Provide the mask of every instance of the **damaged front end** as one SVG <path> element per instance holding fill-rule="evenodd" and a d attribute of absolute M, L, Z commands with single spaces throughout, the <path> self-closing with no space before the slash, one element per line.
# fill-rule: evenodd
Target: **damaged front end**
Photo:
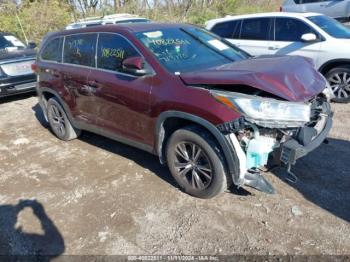
<path fill-rule="evenodd" d="M 242 186 L 247 185 L 267 193 L 274 193 L 275 191 L 271 184 L 261 175 L 260 170 L 267 166 L 285 165 L 290 176 L 295 177 L 290 170 L 297 160 L 315 149 L 324 142 L 332 126 L 332 114 L 329 102 L 329 95 L 326 88 L 323 93 L 306 102 L 292 102 L 270 98 L 266 98 L 223 91 L 211 91 L 212 95 L 219 101 L 230 107 L 242 115 L 239 119 L 216 126 L 225 136 L 238 157 L 240 171 L 239 176 L 234 176 L 233 180 L 237 186 Z"/>

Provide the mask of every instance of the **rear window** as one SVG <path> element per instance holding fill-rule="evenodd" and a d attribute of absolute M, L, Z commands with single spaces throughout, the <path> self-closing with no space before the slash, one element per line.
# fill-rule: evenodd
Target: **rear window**
<path fill-rule="evenodd" d="M 41 58 L 44 60 L 59 62 L 62 62 L 62 50 L 63 38 L 56 38 L 52 40 L 44 47 L 44 48 L 41 54 Z"/>
<path fill-rule="evenodd" d="M 252 19 L 247 19 L 243 20 L 243 22 L 241 32 L 241 39 L 252 40 L 269 40 L 271 22 L 271 18 L 256 18 Z"/>
<path fill-rule="evenodd" d="M 212 29 L 211 31 L 216 34 L 224 38 L 231 38 L 235 39 L 239 38 L 241 24 L 241 20 L 237 20 L 235 21 L 229 21 L 221 23 L 216 24 Z"/>
<path fill-rule="evenodd" d="M 97 35 L 95 34 L 79 34 L 75 35 L 65 36 L 64 51 L 64 63 L 68 63 L 73 64 L 86 66 L 95 67 L 95 54 Z"/>

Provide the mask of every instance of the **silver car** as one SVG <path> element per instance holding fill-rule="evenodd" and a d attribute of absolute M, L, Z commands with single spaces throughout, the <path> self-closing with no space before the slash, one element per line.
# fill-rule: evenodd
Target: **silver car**
<path fill-rule="evenodd" d="M 350 15 L 350 0 L 286 0 L 281 8 L 281 11 L 288 12 L 314 12 L 321 13 L 336 19 L 345 21 L 349 21 Z"/>

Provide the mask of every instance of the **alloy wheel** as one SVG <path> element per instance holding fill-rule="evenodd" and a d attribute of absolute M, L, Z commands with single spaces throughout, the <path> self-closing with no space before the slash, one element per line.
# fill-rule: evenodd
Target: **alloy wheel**
<path fill-rule="evenodd" d="M 64 136 L 66 133 L 66 129 L 65 120 L 63 114 L 59 108 L 55 105 L 54 104 L 49 107 L 49 112 L 51 115 L 52 123 L 52 127 L 56 133 L 61 134 L 59 135 Z"/>
<path fill-rule="evenodd" d="M 350 73 L 344 72 L 338 72 L 340 73 L 335 73 L 331 75 L 328 79 L 328 80 L 330 84 L 331 88 L 338 99 L 345 99 L 349 97 L 350 95 Z"/>
<path fill-rule="evenodd" d="M 212 180 L 213 176 L 213 171 L 212 166 L 207 155 L 202 148 L 195 144 L 191 142 L 182 142 L 177 144 L 175 148 L 175 168 L 178 176 L 182 179 L 193 188 L 197 190 L 202 190 L 207 188 Z"/>

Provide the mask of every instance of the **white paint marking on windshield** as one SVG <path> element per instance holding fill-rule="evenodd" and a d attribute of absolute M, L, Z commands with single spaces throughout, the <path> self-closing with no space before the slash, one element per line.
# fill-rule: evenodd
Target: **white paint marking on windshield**
<path fill-rule="evenodd" d="M 152 31 L 154 32 L 149 32 L 143 33 L 146 37 L 151 38 L 159 38 L 163 36 L 163 33 L 160 31 Z"/>

